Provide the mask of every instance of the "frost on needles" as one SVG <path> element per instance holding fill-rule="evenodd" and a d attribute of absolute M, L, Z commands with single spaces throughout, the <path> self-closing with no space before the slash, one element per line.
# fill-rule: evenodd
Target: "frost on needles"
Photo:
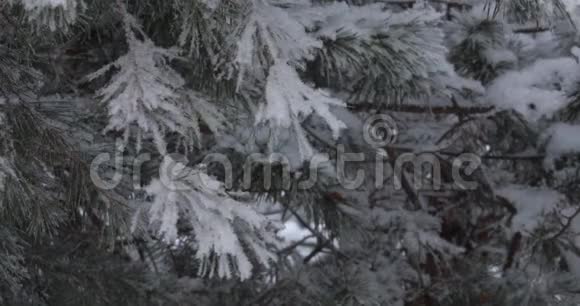
<path fill-rule="evenodd" d="M 0 0 L 0 305 L 258 305 L 424 306 L 491 305 L 571 306 L 580 304 L 580 136 L 580 34 L 580 5 L 569 0 L 419 0 L 415 1 L 339 0 Z M 345 153 L 356 153 L 355 161 L 344 161 Z"/>

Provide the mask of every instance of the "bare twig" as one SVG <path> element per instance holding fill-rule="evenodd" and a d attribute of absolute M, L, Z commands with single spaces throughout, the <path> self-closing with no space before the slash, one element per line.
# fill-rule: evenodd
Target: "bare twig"
<path fill-rule="evenodd" d="M 571 216 L 567 218 L 567 222 L 564 225 L 560 230 L 560 231 L 550 238 L 548 239 L 551 240 L 555 240 L 559 238 L 561 236 L 569 229 L 573 222 L 575 218 L 579 215 L 580 215 L 580 207 L 579 207 L 572 216 Z"/>

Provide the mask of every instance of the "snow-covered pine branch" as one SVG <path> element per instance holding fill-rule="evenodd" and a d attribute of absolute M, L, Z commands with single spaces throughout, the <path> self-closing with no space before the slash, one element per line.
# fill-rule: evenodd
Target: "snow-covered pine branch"
<path fill-rule="evenodd" d="M 314 51 L 322 46 L 322 41 L 308 34 L 304 25 L 279 3 L 267 0 L 259 0 L 252 3 L 249 14 L 245 23 L 238 42 L 235 63 L 239 67 L 238 78 L 238 90 L 243 90 L 246 75 L 265 76 L 265 104 L 261 106 L 256 117 L 257 124 L 263 123 L 275 130 L 275 135 L 270 140 L 270 146 L 273 151 L 279 152 L 282 141 L 278 140 L 279 129 L 290 129 L 298 150 L 299 157 L 298 164 L 312 156 L 313 150 L 302 129 L 301 124 L 306 117 L 312 114 L 320 116 L 333 131 L 334 136 L 338 137 L 340 129 L 346 126 L 330 112 L 329 105 L 339 106 L 344 104 L 339 100 L 331 97 L 329 93 L 319 89 L 315 90 L 301 79 L 296 69 L 304 69 L 305 61 L 313 58 Z"/>
<path fill-rule="evenodd" d="M 84 0 L 7 0 L 13 3 L 21 3 L 28 12 L 28 18 L 31 23 L 41 26 L 45 26 L 52 31 L 56 31 L 58 29 L 66 29 L 68 25 L 73 24 L 77 20 L 79 12 L 82 12 L 86 7 Z"/>
<path fill-rule="evenodd" d="M 518 59 L 512 50 L 508 49 L 508 42 L 507 37 L 508 30 L 506 25 L 499 20 L 494 20 L 481 16 L 481 12 L 470 12 L 454 15 L 454 19 L 448 28 L 450 39 L 451 47 L 449 56 L 450 60 L 461 75 L 479 80 L 486 85 L 500 74 L 507 69 L 515 67 L 518 62 Z"/>
<path fill-rule="evenodd" d="M 220 44 L 219 37 L 214 36 L 219 33 L 218 28 L 223 25 L 219 24 L 214 20 L 216 11 L 222 0 L 198 1 L 176 0 L 174 4 L 181 14 L 181 23 L 180 34 L 178 40 L 179 45 L 184 48 L 188 48 L 188 53 L 198 58 L 201 56 L 200 51 L 204 50 L 208 56 L 212 57 L 214 52 L 213 48 L 215 48 Z"/>
<path fill-rule="evenodd" d="M 580 301 L 578 276 L 580 264 L 579 177 L 578 64 L 570 47 L 578 42 L 575 31 L 567 38 L 555 32 L 557 9 L 558 0 L 169 0 L 97 0 L 73 1 L 7 0 L 8 5 L 0 5 L 0 42 L 0 93 L 19 102 L 0 106 L 0 110 L 0 179 L 0 305 L 163 305 L 168 304 L 231 305 L 473 305 L 576 305 Z M 103 192 L 92 183 L 87 161 L 114 147 L 114 133 L 98 135 L 105 126 L 160 152 L 196 142 L 199 147 L 188 159 L 208 161 L 189 168 L 167 156 L 158 177 L 159 158 L 143 163 L 140 183 L 149 186 L 144 191 L 129 183 L 129 163 L 138 161 L 133 150 L 123 150 L 124 163 L 117 166 L 113 160 L 100 165 L 106 179 L 118 171 L 124 176 L 115 191 Z M 88 87 L 54 77 L 54 97 L 37 97 L 29 66 L 49 80 L 56 70 L 74 80 L 94 72 L 89 78 L 111 78 L 97 93 L 108 108 L 109 124 L 102 124 L 103 108 L 86 106 Z M 396 142 L 377 152 L 362 135 L 367 132 L 364 117 L 373 112 L 391 115 L 398 125 Z M 218 160 L 210 163 L 201 152 L 225 154 L 235 175 L 227 185 L 238 186 L 252 178 L 247 193 L 228 192 L 220 181 L 223 173 Z M 341 175 L 335 153 L 305 165 L 316 149 L 326 154 L 339 145 L 366 157 L 364 162 L 349 162 Z M 295 242 L 280 248 L 274 218 L 295 223 Z M 353 190 L 339 176 L 357 178 L 365 172 L 361 187 Z M 275 200 L 264 214 L 256 196 Z M 456 167 L 464 155 L 473 156 L 475 164 Z M 243 173 L 251 158 L 256 162 L 252 176 Z M 73 8 L 79 16 L 63 20 L 60 15 Z M 449 12 L 454 9 L 473 11 L 459 18 Z M 482 85 L 455 75 L 458 69 L 461 75 L 484 81 Z M 301 188 L 306 179 L 316 179 L 311 188 Z M 139 204 L 132 220 L 126 208 Z M 414 160 L 397 167 L 404 154 Z M 269 274 L 254 274 L 267 265 Z M 296 167 L 287 171 L 285 157 Z M 212 136 L 226 127 L 228 135 Z M 459 183 L 454 169 L 467 181 Z M 340 107 L 349 99 L 349 108 Z"/>
<path fill-rule="evenodd" d="M 245 74 L 263 74 L 268 71 L 270 66 L 277 64 L 290 64 L 296 67 L 302 67 L 305 59 L 312 58 L 314 49 L 321 47 L 321 42 L 307 34 L 304 26 L 284 9 L 275 5 L 275 1 L 267 0 L 252 1 L 248 16 L 238 41 L 235 62 L 239 68 L 238 79 L 238 88 L 243 85 Z"/>
<path fill-rule="evenodd" d="M 338 138 L 341 129 L 347 126 L 330 111 L 330 106 L 344 106 L 343 102 L 330 96 L 330 94 L 320 89 L 316 90 L 303 83 L 295 69 L 284 63 L 274 64 L 270 69 L 266 87 L 266 97 L 267 103 L 260 108 L 257 114 L 257 122 L 267 122 L 278 128 L 293 130 L 296 135 L 300 157 L 300 161 L 305 161 L 312 157 L 314 152 L 309 142 L 306 138 L 305 133 L 301 126 L 301 123 L 305 117 L 313 113 L 318 115 L 325 120 L 333 132 L 333 137 Z M 270 140 L 276 142 L 276 136 Z M 278 144 L 272 143 L 273 148 Z"/>
<path fill-rule="evenodd" d="M 483 3 L 479 3 L 479 7 L 484 9 L 490 18 L 503 17 L 507 22 L 523 26 L 540 27 L 549 26 L 559 19 L 565 18 L 569 18 L 567 11 L 566 4 L 560 0 L 505 0 L 501 1 L 486 1 Z"/>
<path fill-rule="evenodd" d="M 414 99 L 431 95 L 449 95 L 454 91 L 466 89 L 478 92 L 484 91 L 478 83 L 459 77 L 446 59 L 447 49 L 444 44 L 444 34 L 438 26 L 442 14 L 428 7 L 420 7 L 397 13 L 386 9 L 379 3 L 362 6 L 349 6 L 342 2 L 318 7 L 318 11 L 310 13 L 298 9 L 294 14 L 302 17 L 315 36 L 324 42 L 323 48 L 319 49 L 314 60 L 309 65 L 317 85 L 351 93 L 350 103 L 398 104 Z"/>
<path fill-rule="evenodd" d="M 169 244 L 179 243 L 178 220 L 183 220 L 194 230 L 196 257 L 202 262 L 201 273 L 210 277 L 229 278 L 236 276 L 242 279 L 248 279 L 255 270 L 254 263 L 267 267 L 277 259 L 275 249 L 281 245 L 275 231 L 280 227 L 257 211 L 254 203 L 245 203 L 232 198 L 225 190 L 223 184 L 197 168 L 189 168 L 168 156 L 163 161 L 161 177 L 150 184 L 146 189 L 148 194 L 153 197 L 153 201 L 146 204 L 148 208 L 148 217 L 145 221 L 146 226 L 159 234 Z M 133 225 L 135 230 L 143 220 L 136 218 Z"/>
<path fill-rule="evenodd" d="M 199 126 L 200 119 L 205 121 L 213 132 L 217 132 L 224 124 L 225 120 L 219 112 L 200 95 L 183 89 L 185 81 L 179 74 L 170 67 L 170 61 L 178 56 L 178 50 L 158 47 L 145 34 L 136 20 L 123 9 L 123 15 L 128 51 L 125 55 L 88 76 L 88 81 L 104 76 L 108 71 L 113 69 L 117 70 L 109 83 L 96 94 L 108 105 L 110 121 L 105 131 L 123 131 L 127 142 L 136 127 L 137 149 L 144 137 L 153 137 L 159 153 L 166 154 L 165 133 L 174 132 L 189 140 L 189 147 L 193 140 L 202 138 Z"/>

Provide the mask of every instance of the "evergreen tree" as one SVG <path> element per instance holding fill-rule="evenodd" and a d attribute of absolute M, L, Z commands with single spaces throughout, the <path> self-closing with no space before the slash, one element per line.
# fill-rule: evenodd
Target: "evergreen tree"
<path fill-rule="evenodd" d="M 398 1 L 242 0 L 5 0 L 0 7 L 0 175 L 0 305 L 577 305 L 580 301 L 580 122 L 580 50 L 577 27 L 580 7 L 571 0 L 499 0 L 495 1 L 425 0 Z"/>

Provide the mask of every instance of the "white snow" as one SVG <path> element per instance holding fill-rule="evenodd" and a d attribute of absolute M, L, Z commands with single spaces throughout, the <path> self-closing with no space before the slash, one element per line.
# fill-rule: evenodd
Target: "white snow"
<path fill-rule="evenodd" d="M 286 245 L 290 246 L 294 243 L 298 242 L 311 235 L 309 230 L 300 226 L 298 222 L 292 220 L 284 223 L 284 229 L 279 232 L 279 236 L 284 238 Z M 300 246 L 296 249 L 298 253 L 303 256 L 307 256 L 312 251 L 311 247 Z M 305 242 L 315 244 L 317 239 L 313 236 L 312 238 L 306 239 Z"/>
<path fill-rule="evenodd" d="M 506 49 L 488 49 L 484 51 L 484 55 L 488 62 L 495 66 L 502 63 L 513 63 L 517 62 L 517 58 L 515 54 L 511 51 Z"/>
<path fill-rule="evenodd" d="M 71 5 L 71 2 L 75 2 L 76 1 L 64 0 L 21 0 L 24 5 L 26 9 L 31 10 L 39 8 L 43 8 L 48 7 L 52 8 L 61 7 L 65 7 L 65 8 L 69 5 Z"/>
<path fill-rule="evenodd" d="M 275 63 L 291 63 L 297 65 L 304 59 L 312 57 L 312 51 L 322 46 L 321 41 L 315 39 L 306 33 L 304 26 L 282 9 L 272 5 L 267 0 L 258 0 L 253 1 L 252 12 L 246 25 L 237 43 L 237 52 L 235 62 L 239 65 L 240 69 L 238 80 L 238 87 L 241 85 L 247 72 L 260 70 L 264 68 L 255 55 L 258 51 L 255 49 L 267 50 Z"/>
<path fill-rule="evenodd" d="M 320 21 L 324 21 L 324 26 L 317 31 L 316 35 L 322 37 L 332 40 L 336 39 L 337 33 L 341 31 L 355 35 L 359 38 L 367 40 L 380 29 L 388 26 L 387 20 L 391 15 L 391 13 L 382 9 L 382 4 L 375 4 L 363 6 L 351 6 L 341 2 L 323 7 L 318 10 L 320 17 Z"/>
<path fill-rule="evenodd" d="M 555 157 L 571 153 L 580 153 L 580 125 L 573 125 L 562 123 L 558 123 L 549 128 L 549 140 L 546 147 L 546 153 L 551 156 Z"/>
<path fill-rule="evenodd" d="M 257 121 L 271 121 L 275 124 L 286 128 L 291 127 L 292 121 L 298 120 L 305 117 L 314 112 L 322 117 L 327 123 L 333 132 L 335 138 L 339 136 L 340 130 L 346 127 L 344 123 L 339 120 L 330 112 L 329 105 L 343 106 L 345 104 L 341 100 L 331 97 L 329 93 L 319 89 L 315 90 L 303 83 L 300 79 L 296 70 L 286 64 L 278 64 L 271 67 L 266 88 L 266 98 L 267 102 L 265 106 L 261 108 L 257 115 Z"/>
<path fill-rule="evenodd" d="M 513 204 L 517 210 L 517 214 L 513 218 L 511 226 L 511 230 L 515 232 L 519 230 L 523 234 L 532 232 L 536 228 L 541 225 L 542 220 L 544 220 L 544 216 L 554 211 L 563 199 L 562 195 L 556 191 L 547 189 L 534 188 L 527 186 L 513 185 L 496 190 L 496 194 L 505 198 Z"/>
<path fill-rule="evenodd" d="M 221 4 L 221 0 L 205 0 L 203 1 L 209 9 L 214 10 Z"/>
<path fill-rule="evenodd" d="M 506 73 L 495 80 L 488 90 L 487 97 L 488 102 L 497 106 L 502 109 L 514 109 L 523 115 L 529 120 L 537 120 L 545 116 L 550 117 L 566 103 L 566 89 L 573 85 L 580 71 L 579 66 L 575 59 L 571 58 L 557 58 L 540 60 L 528 67 L 520 71 L 514 71 Z"/>

